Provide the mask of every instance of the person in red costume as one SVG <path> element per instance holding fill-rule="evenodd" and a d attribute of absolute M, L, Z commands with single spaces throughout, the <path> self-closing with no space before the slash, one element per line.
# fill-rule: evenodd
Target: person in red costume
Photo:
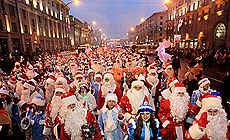
<path fill-rule="evenodd" d="M 122 95 L 120 88 L 116 85 L 114 78 L 112 73 L 108 72 L 107 72 L 104 74 L 103 83 L 99 91 L 98 97 L 97 110 L 100 110 L 103 106 L 105 102 L 105 97 L 108 95 L 106 94 L 112 93 L 116 94 L 118 98 L 118 103 L 120 102 Z"/>
<path fill-rule="evenodd" d="M 176 140 L 176 139 L 180 140 L 184 140 L 185 138 L 185 133 L 184 122 L 188 114 L 196 114 L 199 110 L 200 109 L 197 105 L 193 107 L 190 102 L 189 99 L 190 98 L 187 92 L 186 93 L 186 89 L 182 83 L 177 83 L 173 92 L 171 96 L 170 94 L 169 100 L 167 100 L 162 104 L 158 114 L 159 118 L 160 119 L 162 123 L 163 129 L 161 130 L 163 139 L 172 140 Z"/>
<path fill-rule="evenodd" d="M 230 136 L 228 130 L 228 122 L 226 117 L 227 115 L 224 109 L 222 108 L 221 99 L 220 97 L 206 93 L 207 94 L 203 95 L 202 103 L 202 107 L 198 114 L 195 118 L 196 118 L 192 125 L 186 133 L 186 139 L 189 140 L 199 139 L 200 140 L 229 140 Z"/>
<path fill-rule="evenodd" d="M 123 113 L 126 120 L 132 119 L 136 119 L 137 114 L 138 116 L 137 112 L 140 106 L 141 105 L 145 102 L 149 103 L 148 97 L 147 96 L 144 92 L 144 83 L 141 81 L 133 81 L 131 87 L 131 88 L 122 98 L 119 105 L 122 110 Z"/>
<path fill-rule="evenodd" d="M 55 118 L 57 117 L 59 110 L 59 109 L 61 106 L 61 95 L 62 95 L 67 92 L 66 91 L 64 88 L 64 86 L 60 85 L 55 88 L 54 94 L 52 98 L 51 102 L 48 103 L 46 109 L 45 120 L 45 124 L 43 132 L 43 135 L 46 137 L 44 138 L 50 140 L 53 134 L 52 133 L 52 132 Z"/>
<path fill-rule="evenodd" d="M 158 98 L 160 94 L 161 88 L 161 83 L 158 78 L 158 75 L 155 69 L 149 69 L 148 72 L 147 77 L 145 81 L 145 85 L 147 85 L 148 90 L 149 88 L 151 98 L 148 99 L 154 100 L 153 101 L 155 108 L 157 105 Z M 150 103 L 152 106 L 154 105 Z"/>
<path fill-rule="evenodd" d="M 55 118 L 54 134 L 56 137 L 56 139 L 65 140 L 81 140 L 81 134 L 82 132 L 81 127 L 86 124 L 90 125 L 91 126 L 95 126 L 97 130 L 97 133 L 95 133 L 92 139 L 95 140 L 100 140 L 101 138 L 101 132 L 98 124 L 97 121 L 91 112 L 83 108 L 83 106 L 79 103 L 78 102 L 75 95 L 73 93 L 67 92 L 61 96 L 61 101 L 62 105 L 59 110 L 59 115 Z"/>

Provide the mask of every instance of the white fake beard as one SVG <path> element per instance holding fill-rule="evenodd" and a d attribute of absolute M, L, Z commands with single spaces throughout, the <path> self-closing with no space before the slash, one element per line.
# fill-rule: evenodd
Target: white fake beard
<path fill-rule="evenodd" d="M 26 76 L 30 79 L 33 79 L 34 78 L 34 74 L 33 70 L 29 70 L 26 72 Z"/>
<path fill-rule="evenodd" d="M 47 103 L 49 103 L 51 101 L 53 94 L 54 88 L 55 90 L 55 85 L 49 85 L 45 87 L 46 90 L 45 95 Z"/>
<path fill-rule="evenodd" d="M 168 74 L 169 78 L 172 77 L 173 77 L 174 73 L 174 71 L 172 70 L 166 69 L 166 73 Z"/>
<path fill-rule="evenodd" d="M 27 104 L 30 100 L 30 90 L 28 89 L 26 90 L 22 90 L 22 93 L 21 100 L 25 101 Z"/>
<path fill-rule="evenodd" d="M 156 76 L 149 76 L 147 77 L 148 83 L 149 81 L 151 85 L 152 83 L 152 85 L 156 83 L 157 83 L 158 79 L 158 77 Z"/>
<path fill-rule="evenodd" d="M 112 90 L 115 90 L 116 86 L 115 81 L 113 81 L 105 82 L 103 79 L 103 84 L 101 88 L 102 90 L 102 96 L 105 97 L 106 97 L 106 95 L 110 92 L 108 91 L 115 92 Z"/>
<path fill-rule="evenodd" d="M 188 109 L 189 100 L 189 96 L 185 95 L 182 97 L 176 95 L 172 95 L 169 97 L 170 103 L 170 107 L 172 116 L 178 121 L 183 121 L 187 115 Z"/>
<path fill-rule="evenodd" d="M 145 97 L 144 90 L 142 89 L 139 91 L 134 90 L 136 89 L 131 89 L 129 93 L 128 97 L 130 101 L 130 104 L 134 107 L 133 110 L 134 112 L 138 112 L 137 111 L 141 104 L 142 106 L 143 102 L 143 101 Z"/>
<path fill-rule="evenodd" d="M 71 139 L 77 140 L 81 140 L 81 127 L 82 125 L 87 123 L 86 118 L 86 110 L 85 110 L 81 108 L 76 107 L 73 109 L 68 109 L 63 112 L 65 112 L 63 117 L 62 118 L 64 122 L 64 127 L 67 134 L 71 135 Z"/>
<path fill-rule="evenodd" d="M 228 130 L 227 125 L 227 120 L 226 116 L 227 116 L 226 112 L 222 109 L 219 109 L 219 111 L 217 115 L 215 116 L 208 115 L 207 119 L 209 122 L 206 127 L 205 129 L 207 136 L 208 139 L 213 140 L 227 140 L 227 134 L 226 136 Z"/>
<path fill-rule="evenodd" d="M 20 96 L 18 97 L 21 97 L 23 89 L 23 85 L 21 81 L 18 81 L 16 84 L 16 90 L 15 88 L 16 93 Z"/>
<path fill-rule="evenodd" d="M 59 109 L 61 106 L 61 96 L 58 96 L 54 95 L 51 102 L 50 111 L 50 118 L 51 116 L 53 123 L 59 111 Z"/>

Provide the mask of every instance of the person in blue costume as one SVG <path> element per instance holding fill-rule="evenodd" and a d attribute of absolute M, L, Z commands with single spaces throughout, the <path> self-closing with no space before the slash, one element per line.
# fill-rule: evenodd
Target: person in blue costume
<path fill-rule="evenodd" d="M 105 103 L 103 107 L 100 111 L 100 113 L 98 119 L 98 123 L 101 130 L 102 136 L 102 140 L 123 140 L 124 136 L 123 132 L 120 126 L 121 122 L 123 121 L 124 117 L 122 114 L 121 109 L 116 105 L 117 103 L 117 98 L 116 94 L 112 93 L 111 93 L 106 96 Z"/>
<path fill-rule="evenodd" d="M 45 102 L 44 98 L 40 96 L 37 96 L 32 99 L 33 109 L 31 109 L 28 113 L 25 118 L 23 118 L 21 122 L 21 126 L 23 130 L 32 130 L 32 132 L 28 132 L 31 134 L 32 138 L 32 140 L 45 140 L 45 138 L 43 134 L 42 133 L 44 128 L 45 120 Z M 30 125 L 32 129 L 29 129 Z"/>
<path fill-rule="evenodd" d="M 147 104 L 147 102 L 146 102 L 140 106 L 138 110 L 138 114 L 139 116 L 137 120 L 135 120 L 131 119 L 129 125 L 126 135 L 125 139 L 130 140 L 162 140 L 159 127 L 159 122 L 158 120 L 154 118 L 154 111 L 151 105 Z"/>

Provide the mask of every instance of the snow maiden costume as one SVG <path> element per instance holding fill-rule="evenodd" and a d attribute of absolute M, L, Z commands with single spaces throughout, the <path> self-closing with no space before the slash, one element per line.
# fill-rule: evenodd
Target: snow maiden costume
<path fill-rule="evenodd" d="M 154 119 L 154 111 L 151 105 L 147 104 L 147 102 L 146 102 L 140 106 L 138 112 L 139 116 L 138 120 L 135 120 L 131 119 L 130 121 L 129 128 L 126 134 L 126 138 L 124 139 L 132 140 L 136 139 L 145 140 L 162 140 L 162 138 L 160 132 L 159 125 L 159 121 L 156 119 Z M 145 112 L 147 112 L 151 113 L 149 118 L 148 121 L 144 121 L 141 115 L 140 114 Z"/>
<path fill-rule="evenodd" d="M 106 101 L 103 107 L 100 111 L 99 117 L 98 119 L 98 123 L 101 130 L 103 136 L 104 135 L 106 139 L 107 140 L 121 140 L 125 137 L 124 136 L 123 132 L 120 126 L 120 119 L 118 117 L 119 111 L 119 107 L 114 107 L 111 109 L 110 110 L 107 106 L 107 102 L 111 101 L 111 100 L 117 103 L 117 96 L 113 93 L 111 93 L 107 95 L 105 101 Z"/>

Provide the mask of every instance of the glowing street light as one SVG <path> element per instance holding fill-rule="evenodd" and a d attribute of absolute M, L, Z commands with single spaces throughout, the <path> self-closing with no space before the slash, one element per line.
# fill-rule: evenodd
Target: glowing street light
<path fill-rule="evenodd" d="M 132 26 L 130 30 L 133 31 L 136 29 L 133 27 Z"/>
<path fill-rule="evenodd" d="M 170 3 L 172 1 L 168 0 L 165 0 L 165 4 Z"/>
<path fill-rule="evenodd" d="M 100 27 L 99 31 L 102 32 L 102 29 Z"/>
<path fill-rule="evenodd" d="M 72 1 L 67 3 L 66 6 L 72 3 L 79 4 L 79 0 L 74 0 Z"/>
<path fill-rule="evenodd" d="M 96 25 L 96 21 L 93 21 L 92 24 L 95 25 Z"/>
<path fill-rule="evenodd" d="M 146 20 L 143 18 L 141 18 L 141 22 L 144 22 Z"/>

